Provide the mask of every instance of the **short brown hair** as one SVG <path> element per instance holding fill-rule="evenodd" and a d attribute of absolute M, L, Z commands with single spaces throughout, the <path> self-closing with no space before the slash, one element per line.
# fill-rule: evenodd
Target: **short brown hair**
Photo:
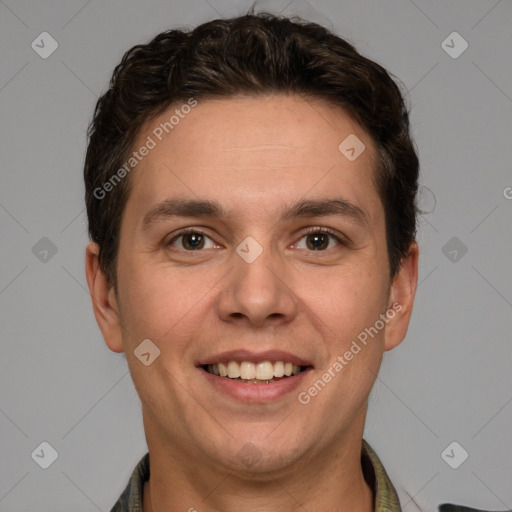
<path fill-rule="evenodd" d="M 386 233 L 391 279 L 395 275 L 416 234 L 416 196 L 418 184 L 419 162 L 410 133 L 408 112 L 399 88 L 383 67 L 359 54 L 352 45 L 320 25 L 295 18 L 278 17 L 266 12 L 207 22 L 190 31 L 169 30 L 159 34 L 146 44 L 137 45 L 127 51 L 115 69 L 107 92 L 99 98 L 88 132 L 89 139 L 84 170 L 86 201 L 90 238 L 100 246 L 99 264 L 110 283 L 117 286 L 116 265 L 122 214 L 128 197 L 130 179 L 122 179 L 106 194 L 97 194 L 129 157 L 135 138 L 145 123 L 177 102 L 192 98 L 227 97 L 239 94 L 262 95 L 270 93 L 296 93 L 305 97 L 322 99 L 344 108 L 371 136 L 378 150 L 379 164 L 375 177 L 375 183 L 385 211 Z"/>

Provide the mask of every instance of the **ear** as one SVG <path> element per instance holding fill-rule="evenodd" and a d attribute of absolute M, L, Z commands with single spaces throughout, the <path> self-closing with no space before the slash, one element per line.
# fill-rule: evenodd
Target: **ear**
<path fill-rule="evenodd" d="M 396 313 L 386 326 L 385 333 L 385 350 L 387 351 L 392 349 L 399 345 L 406 335 L 410 320 L 417 286 L 418 272 L 419 249 L 417 243 L 415 241 L 410 245 L 408 253 L 402 260 L 400 269 L 394 278 L 391 287 L 388 306 L 388 311 L 393 311 Z"/>
<path fill-rule="evenodd" d="M 116 297 L 114 287 L 109 284 L 99 265 L 99 247 L 96 243 L 92 242 L 87 245 L 85 258 L 86 262 L 86 276 L 96 320 L 108 347 L 115 352 L 123 352 L 122 333 L 119 318 L 119 311 Z"/>

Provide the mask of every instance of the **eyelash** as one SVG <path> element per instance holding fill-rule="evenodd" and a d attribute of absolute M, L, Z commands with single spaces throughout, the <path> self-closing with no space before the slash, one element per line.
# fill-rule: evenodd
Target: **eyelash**
<path fill-rule="evenodd" d="M 325 234 L 330 236 L 336 240 L 340 245 L 345 246 L 349 246 L 349 241 L 345 238 L 338 235 L 336 231 L 326 228 L 313 227 L 307 229 L 302 235 L 299 240 L 310 234 Z M 198 229 L 194 228 L 185 228 L 177 234 L 165 244 L 170 247 L 177 239 L 188 234 L 199 234 L 211 239 L 206 233 Z M 189 252 L 198 252 L 193 250 L 188 251 L 184 249 L 184 251 Z M 320 252 L 326 252 L 324 251 L 317 251 Z M 312 252 L 317 252 L 315 251 L 309 251 Z"/>

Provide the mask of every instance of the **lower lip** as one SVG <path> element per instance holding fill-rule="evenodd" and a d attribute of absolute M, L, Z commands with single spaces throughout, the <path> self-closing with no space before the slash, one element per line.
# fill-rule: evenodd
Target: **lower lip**
<path fill-rule="evenodd" d="M 199 366 L 199 371 L 202 372 L 210 384 L 220 391 L 240 401 L 251 403 L 262 403 L 275 401 L 296 389 L 304 379 L 306 374 L 311 370 L 309 368 L 294 376 L 286 377 L 270 383 L 254 384 L 250 384 L 224 377 L 217 376 L 206 371 Z"/>

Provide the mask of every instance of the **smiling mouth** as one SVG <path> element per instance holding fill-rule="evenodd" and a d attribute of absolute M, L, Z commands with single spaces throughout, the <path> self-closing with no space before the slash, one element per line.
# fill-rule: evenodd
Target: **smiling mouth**
<path fill-rule="evenodd" d="M 265 361 L 258 363 L 254 363 L 246 361 L 228 361 L 224 363 L 212 364 L 206 364 L 201 366 L 204 370 L 213 375 L 248 384 L 267 384 L 287 378 L 291 378 L 312 367 L 304 366 L 295 365 L 290 362 L 280 361 Z"/>

